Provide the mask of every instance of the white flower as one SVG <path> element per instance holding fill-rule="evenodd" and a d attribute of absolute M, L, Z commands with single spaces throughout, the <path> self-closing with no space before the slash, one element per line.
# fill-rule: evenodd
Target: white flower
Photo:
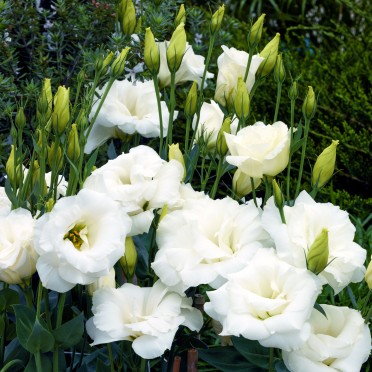
<path fill-rule="evenodd" d="M 31 277 L 36 270 L 36 264 L 37 254 L 34 249 L 33 242 L 34 228 L 35 222 L 30 212 L 25 209 L 19 208 L 10 212 L 5 216 L 0 216 L 0 280 L 10 284 L 16 284 L 21 283 L 23 278 Z"/>
<path fill-rule="evenodd" d="M 275 206 L 273 198 L 270 198 L 263 211 L 263 225 L 274 241 L 277 252 L 280 258 L 297 267 L 307 268 L 306 259 L 308 251 L 315 239 L 325 227 L 328 231 L 328 244 L 329 252 L 328 265 L 318 276 L 333 288 L 336 294 L 351 282 L 358 282 L 363 280 L 365 269 L 363 265 L 366 258 L 366 250 L 354 242 L 355 227 L 349 220 L 348 213 L 329 203 L 317 203 L 303 190 L 298 197 L 293 207 L 285 206 L 284 213 L 286 220 L 286 224 L 282 224 L 278 210 Z"/>
<path fill-rule="evenodd" d="M 95 291 L 101 288 L 107 287 L 111 288 L 115 288 L 116 286 L 115 274 L 115 270 L 116 269 L 112 268 L 109 273 L 110 274 L 101 277 L 97 279 L 92 283 L 87 285 L 87 289 L 89 294 L 92 296 Z"/>
<path fill-rule="evenodd" d="M 0 187 L 0 216 L 6 216 L 11 210 L 11 202 L 8 197 L 5 191 L 5 189 L 4 187 Z"/>
<path fill-rule="evenodd" d="M 61 196 L 65 196 L 66 194 L 68 183 L 64 177 L 63 175 L 58 175 L 57 182 L 57 198 L 59 198 Z M 51 183 L 51 178 L 52 172 L 47 172 L 49 173 L 45 173 L 45 178 L 46 184 L 49 190 Z"/>
<path fill-rule="evenodd" d="M 84 188 L 90 189 L 104 194 L 116 201 L 120 202 L 122 206 L 134 222 L 130 235 L 135 235 L 148 232 L 153 218 L 153 212 L 155 208 L 162 208 L 166 203 L 170 208 L 179 203 L 180 196 L 179 193 L 180 183 L 183 177 L 183 167 L 178 161 L 174 160 L 167 162 L 161 159 L 157 153 L 151 148 L 146 146 L 140 146 L 132 148 L 128 154 L 123 154 L 112 160 L 100 168 L 95 170 L 86 180 L 84 184 Z"/>
<path fill-rule="evenodd" d="M 326 317 L 318 311 L 314 309 L 310 318 L 311 330 L 310 338 L 307 341 L 300 349 L 292 352 L 287 352 L 283 351 L 283 358 L 286 365 L 289 370 L 295 372 L 299 371 L 306 372 L 359 372 L 363 363 L 367 360 L 371 350 L 371 336 L 368 325 L 364 323 L 364 320 L 358 311 L 344 307 L 339 307 L 321 304 L 321 306 L 327 315 Z"/>
<path fill-rule="evenodd" d="M 321 286 L 316 276 L 305 269 L 295 268 L 278 258 L 273 249 L 261 248 L 243 270 L 235 274 L 231 274 L 227 283 L 215 291 L 207 292 L 211 302 L 205 304 L 205 310 L 208 315 L 222 323 L 223 327 L 222 336 L 232 335 L 239 336 L 252 340 L 258 340 L 260 344 L 266 347 L 275 347 L 290 351 L 300 347 L 308 338 L 310 334 L 310 326 L 307 321 L 310 316 L 315 300 L 320 292 Z"/>
<path fill-rule="evenodd" d="M 157 102 L 154 86 L 152 81 L 147 81 L 143 82 L 137 81 L 132 83 L 127 80 L 120 81 L 116 80 L 113 84 L 106 98 L 88 137 L 84 152 L 89 154 L 96 148 L 105 142 L 108 138 L 124 136 L 126 134 L 131 135 L 137 132 L 141 135 L 147 138 L 160 137 L 160 126 Z M 168 126 L 169 114 L 166 103 L 162 101 L 161 105 L 163 124 L 163 134 L 166 136 Z M 91 120 L 99 107 L 100 100 L 97 100 L 93 106 L 90 115 Z M 101 89 L 97 89 L 97 94 L 102 95 L 105 90 L 107 85 Z M 177 112 L 175 112 L 174 120 L 177 116 Z"/>
<path fill-rule="evenodd" d="M 205 66 L 204 61 L 205 57 L 195 54 L 192 47 L 189 43 L 186 43 L 186 50 L 181 63 L 180 67 L 176 73 L 175 78 L 175 84 L 180 84 L 187 81 L 196 81 L 200 87 Z M 160 69 L 158 74 L 159 82 L 161 86 L 169 86 L 171 81 L 171 75 L 167 64 L 166 51 L 169 45 L 169 41 L 157 42 L 159 47 L 160 57 Z M 214 74 L 207 72 L 206 75 L 206 79 L 213 78 Z M 204 82 L 204 89 L 206 85 L 206 81 Z"/>
<path fill-rule="evenodd" d="M 104 195 L 88 190 L 82 190 L 75 196 L 64 197 L 58 200 L 51 212 L 45 214 L 36 222 L 34 244 L 36 250 L 40 256 L 36 265 L 39 275 L 44 287 L 59 292 L 66 292 L 78 284 L 90 284 L 100 277 L 108 275 L 113 266 L 124 254 L 125 238 L 131 228 L 131 221 L 119 204 Z"/>
<path fill-rule="evenodd" d="M 203 136 L 205 143 L 207 143 L 210 150 L 215 148 L 218 135 L 224 120 L 224 114 L 218 105 L 215 101 L 211 100 L 211 103 L 203 102 L 200 112 L 200 117 L 198 126 L 195 137 L 196 142 L 200 136 Z M 231 129 L 231 133 L 235 134 L 238 126 L 238 121 L 235 116 L 230 125 Z M 194 131 L 196 126 L 197 121 L 197 117 L 195 115 L 192 125 Z"/>
<path fill-rule="evenodd" d="M 136 354 L 146 359 L 151 359 L 162 355 L 166 349 L 170 349 L 174 336 L 180 325 L 184 325 L 193 330 L 199 330 L 202 325 L 202 317 L 200 311 L 192 307 L 192 300 L 171 291 L 159 281 L 152 287 L 139 287 L 128 283 L 117 289 L 105 288 L 99 290 L 94 293 L 92 311 L 94 315 L 86 324 L 88 334 L 94 340 L 93 345 L 122 340 L 133 341 L 132 347 Z"/>
<path fill-rule="evenodd" d="M 167 285 L 172 287 L 176 290 L 182 292 L 187 288 L 201 284 L 208 284 L 215 288 L 225 283 L 229 274 L 241 270 L 266 240 L 267 236 L 261 226 L 260 210 L 251 202 L 245 205 L 240 205 L 235 201 L 229 198 L 214 200 L 207 198 L 186 200 L 181 210 L 174 211 L 166 215 L 159 224 L 156 237 L 158 246 L 158 251 L 152 266 L 157 276 Z"/>
<path fill-rule="evenodd" d="M 269 176 L 274 176 L 284 170 L 288 163 L 289 157 L 290 137 L 290 133 L 287 126 L 282 122 L 277 122 L 271 125 L 266 125 L 262 122 L 258 122 L 251 126 L 248 126 L 242 129 L 235 135 L 225 133 L 227 145 L 231 155 L 226 157 L 226 161 L 230 164 L 237 166 L 242 172 L 253 178 L 262 178 L 264 175 Z"/>
<path fill-rule="evenodd" d="M 223 52 L 218 58 L 217 62 L 218 66 L 217 85 L 216 84 L 215 100 L 223 105 L 234 100 L 236 94 L 236 90 L 239 76 L 240 77 L 244 78 L 249 56 L 246 52 L 224 46 L 222 46 Z M 250 92 L 255 82 L 255 74 L 260 64 L 264 59 L 258 55 L 253 55 L 246 83 L 248 91 Z"/>

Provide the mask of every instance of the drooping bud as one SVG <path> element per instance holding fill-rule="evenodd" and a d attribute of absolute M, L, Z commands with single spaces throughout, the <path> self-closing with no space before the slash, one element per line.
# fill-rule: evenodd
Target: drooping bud
<path fill-rule="evenodd" d="M 26 117 L 24 113 L 24 108 L 22 107 L 20 107 L 17 112 L 15 120 L 15 124 L 19 130 L 23 130 L 26 124 Z"/>
<path fill-rule="evenodd" d="M 112 76 L 113 76 L 116 78 L 123 74 L 125 66 L 127 55 L 130 49 L 130 47 L 127 47 L 121 51 L 120 55 L 116 58 L 112 64 L 111 71 Z"/>
<path fill-rule="evenodd" d="M 168 155 L 169 161 L 174 160 L 178 161 L 182 166 L 184 171 L 182 181 L 185 179 L 186 175 L 186 168 L 184 160 L 182 153 L 179 148 L 179 144 L 178 143 L 176 144 L 169 145 L 169 151 Z"/>
<path fill-rule="evenodd" d="M 51 115 L 52 111 L 52 107 L 53 97 L 51 87 L 51 83 L 50 79 L 46 78 L 44 80 L 42 91 L 38 101 L 37 109 L 37 113 L 39 117 L 43 116 L 47 119 L 49 119 Z"/>
<path fill-rule="evenodd" d="M 314 115 L 316 107 L 316 101 L 315 94 L 312 87 L 310 86 L 309 85 L 308 90 L 308 91 L 303 104 L 302 110 L 303 112 L 303 116 L 304 116 L 306 120 L 310 120 Z"/>
<path fill-rule="evenodd" d="M 185 113 L 186 117 L 191 118 L 193 117 L 196 111 L 197 100 L 198 98 L 197 87 L 197 83 L 198 82 L 194 81 L 191 87 L 187 96 L 184 108 Z"/>
<path fill-rule="evenodd" d="M 92 296 L 95 291 L 101 288 L 114 288 L 116 287 L 115 274 L 115 270 L 116 269 L 112 268 L 109 273 L 108 275 L 101 277 L 93 282 L 93 283 L 87 285 L 86 287 L 89 295 Z"/>
<path fill-rule="evenodd" d="M 288 92 L 288 98 L 295 101 L 298 97 L 298 90 L 297 83 L 298 82 L 294 81 L 291 86 Z"/>
<path fill-rule="evenodd" d="M 73 162 L 75 162 L 79 159 L 80 153 L 79 137 L 76 124 L 72 124 L 71 129 L 69 133 L 68 138 L 67 155 L 69 159 Z"/>
<path fill-rule="evenodd" d="M 246 174 L 244 173 L 238 168 L 235 172 L 233 177 L 232 188 L 235 195 L 240 199 L 245 196 L 251 193 L 252 191 L 252 178 Z M 255 189 L 261 184 L 261 179 L 259 178 L 253 178 L 253 185 Z"/>
<path fill-rule="evenodd" d="M 365 280 L 370 290 L 372 290 L 372 255 L 371 257 L 371 261 L 370 261 L 365 274 Z"/>
<path fill-rule="evenodd" d="M 216 147 L 217 153 L 221 156 L 225 156 L 228 150 L 227 144 L 226 142 L 225 133 L 231 134 L 231 118 L 227 117 L 224 121 L 219 131 L 216 142 Z"/>
<path fill-rule="evenodd" d="M 152 74 L 158 74 L 160 66 L 160 55 L 158 46 L 156 42 L 153 34 L 150 28 L 148 28 L 150 27 L 146 28 L 145 40 L 144 53 L 144 59 L 145 63 L 149 70 Z"/>
<path fill-rule="evenodd" d="M 121 20 L 120 20 L 123 33 L 129 36 L 132 35 L 135 29 L 136 25 L 136 14 L 134 5 L 132 0 L 124 0 L 126 1 L 122 1 L 121 7 L 121 11 L 120 15 L 122 16 Z"/>
<path fill-rule="evenodd" d="M 218 8 L 218 9 L 212 16 L 211 22 L 210 25 L 210 30 L 211 34 L 214 34 L 219 31 L 219 30 L 221 26 L 224 15 L 224 9 L 225 11 L 224 4 Z"/>
<path fill-rule="evenodd" d="M 137 260 L 137 252 L 132 238 L 130 237 L 126 237 L 125 244 L 125 254 L 120 259 L 120 264 L 123 269 L 125 274 L 127 275 L 127 279 L 128 279 L 132 278 L 135 271 L 136 264 Z"/>
<path fill-rule="evenodd" d="M 263 77 L 269 74 L 273 69 L 275 65 L 278 52 L 278 50 L 280 39 L 280 35 L 278 32 L 275 36 L 265 47 L 259 54 L 260 57 L 264 58 L 264 59 L 261 63 L 256 73 L 256 76 L 261 77 Z"/>
<path fill-rule="evenodd" d="M 234 102 L 234 106 L 236 115 L 239 119 L 243 119 L 248 117 L 249 112 L 250 102 L 248 90 L 246 85 L 242 77 L 238 78 L 237 90 Z"/>
<path fill-rule="evenodd" d="M 336 149 L 339 143 L 339 140 L 332 140 L 332 144 L 324 150 L 318 157 L 314 166 L 312 173 L 312 185 L 320 188 L 324 186 L 332 176 L 334 171 L 336 159 Z"/>
<path fill-rule="evenodd" d="M 70 107 L 69 94 L 70 88 L 66 88 L 65 86 L 59 86 L 57 92 L 54 97 L 54 109 L 52 115 L 52 121 L 53 129 L 56 135 L 60 136 L 64 131 L 70 119 Z"/>
<path fill-rule="evenodd" d="M 175 29 L 180 23 L 182 23 L 186 24 L 186 14 L 184 4 L 181 4 L 180 7 L 179 11 L 174 21 L 174 25 Z"/>
<path fill-rule="evenodd" d="M 307 259 L 307 266 L 308 270 L 312 271 L 313 273 L 318 274 L 324 270 L 328 263 L 329 254 L 328 237 L 328 229 L 323 228 L 319 235 L 317 236 L 309 249 L 306 259 Z"/>
<path fill-rule="evenodd" d="M 14 185 L 20 185 L 20 183 L 23 177 L 23 173 L 21 164 L 16 164 L 18 163 L 16 157 L 16 151 L 14 145 L 11 145 L 11 151 L 8 159 L 6 163 L 6 172 L 11 184 Z"/>
<path fill-rule="evenodd" d="M 184 28 L 184 23 L 180 23 L 177 27 L 173 33 L 168 47 L 166 53 L 168 67 L 170 71 L 176 72 L 179 68 L 181 64 L 186 47 L 186 34 Z"/>
<path fill-rule="evenodd" d="M 250 31 L 248 43 L 248 47 L 249 49 L 253 48 L 258 45 L 261 39 L 263 26 L 264 19 L 266 14 L 262 14 L 256 21 L 252 26 L 252 27 Z"/>
<path fill-rule="evenodd" d="M 59 146 L 54 142 L 52 142 L 50 146 L 47 146 L 47 158 L 48 164 L 51 169 L 55 169 L 57 173 L 62 167 L 63 165 L 63 152 L 61 147 Z"/>
<path fill-rule="evenodd" d="M 283 83 L 284 80 L 286 75 L 284 65 L 282 58 L 282 54 L 278 54 L 277 56 L 275 65 L 274 70 L 274 78 L 275 82 L 279 83 Z"/>

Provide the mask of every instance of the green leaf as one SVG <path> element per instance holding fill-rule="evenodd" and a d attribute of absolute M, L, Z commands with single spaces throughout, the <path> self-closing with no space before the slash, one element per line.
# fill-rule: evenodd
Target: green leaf
<path fill-rule="evenodd" d="M 274 365 L 275 369 L 276 372 L 290 372 L 287 368 L 283 361 L 279 360 L 277 360 Z"/>
<path fill-rule="evenodd" d="M 13 305 L 15 313 L 16 319 L 16 328 L 18 339 L 23 348 L 30 351 L 27 347 L 30 333 L 31 334 L 36 316 L 35 310 L 31 309 L 24 305 Z"/>
<path fill-rule="evenodd" d="M 84 177 L 83 182 L 91 173 L 94 165 L 95 165 L 99 149 L 100 148 L 97 148 L 90 157 L 86 164 L 85 168 L 84 169 Z"/>
<path fill-rule="evenodd" d="M 313 308 L 319 311 L 319 312 L 327 318 L 327 316 L 324 310 L 320 304 L 316 303 L 315 303 L 313 307 L 315 307 Z"/>
<path fill-rule="evenodd" d="M 12 305 L 20 303 L 19 302 L 19 293 L 9 288 L 3 288 L 5 289 L 0 290 L 0 312 L 2 312 Z"/>
<path fill-rule="evenodd" d="M 96 371 L 105 372 L 110 372 L 111 370 L 110 366 L 106 365 L 102 360 L 98 358 L 97 360 L 96 367 Z"/>
<path fill-rule="evenodd" d="M 80 341 L 84 331 L 84 320 L 82 312 L 81 314 L 69 321 L 63 324 L 59 327 L 53 330 L 52 332 L 54 336 L 56 344 L 59 348 L 67 348 L 71 347 L 75 345 Z"/>
<path fill-rule="evenodd" d="M 300 147 L 301 147 L 304 141 L 304 138 L 301 139 L 296 141 L 292 141 L 294 142 L 292 143 L 290 152 L 292 156 Z"/>
<path fill-rule="evenodd" d="M 262 368 L 267 369 L 269 364 L 269 349 L 260 345 L 258 341 L 254 341 L 246 339 L 243 337 L 232 337 L 233 346 L 237 349 L 237 351 L 241 354 L 248 360 L 255 365 Z"/>
<path fill-rule="evenodd" d="M 42 369 L 43 372 L 52 372 L 52 363 L 50 359 L 45 355 L 41 354 L 40 356 Z M 23 372 L 33 372 L 37 371 L 35 360 L 35 358 L 33 355 Z"/>

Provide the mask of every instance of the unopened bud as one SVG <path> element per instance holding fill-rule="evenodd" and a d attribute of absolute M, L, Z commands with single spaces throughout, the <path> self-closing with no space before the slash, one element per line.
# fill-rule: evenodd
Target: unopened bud
<path fill-rule="evenodd" d="M 54 97 L 54 109 L 52 115 L 52 123 L 55 134 L 60 136 L 64 131 L 70 119 L 70 109 L 69 92 L 70 88 L 66 88 L 65 86 L 59 86 L 57 92 Z"/>
<path fill-rule="evenodd" d="M 137 252 L 132 238 L 130 237 L 126 237 L 125 244 L 125 252 L 124 256 L 120 258 L 120 264 L 128 278 L 128 279 L 132 277 L 135 271 L 136 264 L 137 260 Z"/>
<path fill-rule="evenodd" d="M 278 184 L 275 179 L 273 179 L 272 184 L 273 188 L 274 200 L 275 204 L 279 209 L 283 208 L 284 204 L 283 195 L 281 190 Z"/>
<path fill-rule="evenodd" d="M 242 77 L 238 78 L 237 90 L 234 102 L 234 106 L 236 115 L 239 119 L 243 119 L 248 117 L 250 104 L 249 95 L 247 87 Z"/>
<path fill-rule="evenodd" d="M 112 64 L 111 70 L 111 74 L 116 78 L 123 74 L 125 66 L 127 55 L 130 49 L 130 47 L 127 47 L 121 51 L 120 55 L 116 58 Z"/>
<path fill-rule="evenodd" d="M 72 124 L 71 129 L 69 133 L 68 138 L 67 155 L 69 159 L 73 162 L 75 162 L 79 159 L 80 153 L 79 137 L 76 124 Z"/>
<path fill-rule="evenodd" d="M 372 255 L 371 257 L 371 261 L 370 261 L 365 274 L 365 280 L 370 290 L 372 290 Z"/>
<path fill-rule="evenodd" d="M 304 116 L 306 120 L 310 120 L 314 115 L 316 107 L 316 101 L 315 94 L 312 87 L 310 86 L 309 85 L 307 94 L 304 101 L 302 109 L 303 113 Z"/>
<path fill-rule="evenodd" d="M 278 32 L 275 37 L 271 40 L 259 54 L 260 57 L 264 58 L 264 59 L 261 63 L 256 73 L 257 76 L 262 77 L 263 77 L 269 74 L 273 69 L 275 65 L 278 52 L 278 50 L 280 39 L 280 35 Z"/>
<path fill-rule="evenodd" d="M 60 146 L 59 146 L 54 142 L 52 142 L 50 146 L 47 146 L 47 159 L 49 167 L 57 172 L 62 168 L 63 164 L 63 152 Z"/>
<path fill-rule="evenodd" d="M 101 73 L 102 75 L 106 74 L 106 73 L 111 62 L 114 56 L 114 54 L 111 50 L 110 52 L 103 61 L 102 66 Z"/>
<path fill-rule="evenodd" d="M 8 159 L 6 163 L 6 172 L 11 184 L 14 185 L 20 185 L 21 181 L 23 177 L 22 165 L 18 162 L 17 163 L 16 155 L 16 151 L 14 145 L 11 145 L 11 151 Z"/>
<path fill-rule="evenodd" d="M 285 71 L 284 64 L 282 58 L 282 54 L 278 54 L 277 56 L 275 65 L 274 70 L 274 80 L 278 83 L 283 83 L 286 74 Z"/>
<path fill-rule="evenodd" d="M 168 67 L 171 72 L 176 72 L 179 68 L 181 64 L 186 47 L 186 34 L 184 28 L 184 23 L 180 23 L 177 27 L 173 33 L 168 47 L 166 53 Z"/>
<path fill-rule="evenodd" d="M 169 149 L 168 156 L 169 161 L 174 160 L 178 161 L 182 166 L 184 171 L 182 181 L 185 179 L 186 175 L 186 168 L 184 160 L 182 153 L 179 148 L 179 144 L 178 143 L 176 144 L 169 145 Z"/>
<path fill-rule="evenodd" d="M 47 211 L 48 213 L 52 211 L 53 208 L 55 203 L 54 204 L 54 199 L 52 198 L 50 198 L 45 204 L 46 213 Z"/>
<path fill-rule="evenodd" d="M 328 237 L 328 229 L 323 228 L 319 235 L 317 236 L 309 249 L 306 259 L 307 259 L 307 266 L 308 270 L 312 271 L 313 273 L 318 274 L 323 271 L 326 267 L 328 263 L 329 254 Z"/>
<path fill-rule="evenodd" d="M 33 163 L 32 169 L 29 170 L 32 171 L 32 179 L 33 187 L 36 191 L 37 189 L 37 193 L 41 193 L 43 196 L 47 194 L 47 186 L 45 181 L 45 177 L 42 181 L 42 185 L 40 185 L 40 166 L 37 160 L 36 159 Z"/>
<path fill-rule="evenodd" d="M 124 34 L 128 35 L 132 35 L 135 29 L 136 25 L 136 14 L 134 5 L 132 0 L 125 0 L 127 1 L 122 1 L 122 6 L 121 13 L 122 17 L 120 21 L 121 21 L 122 30 Z"/>
<path fill-rule="evenodd" d="M 49 119 L 51 115 L 52 111 L 52 107 L 53 97 L 51 87 L 51 83 L 50 79 L 46 78 L 45 77 L 43 84 L 42 91 L 38 101 L 37 112 L 38 116 L 41 117 L 43 116 L 44 118 Z"/>
<path fill-rule="evenodd" d="M 288 92 L 288 96 L 290 99 L 291 100 L 295 101 L 298 97 L 298 90 L 297 83 L 298 82 L 294 81 L 291 86 Z"/>
<path fill-rule="evenodd" d="M 248 44 L 249 49 L 253 48 L 258 45 L 261 39 L 263 26 L 264 19 L 266 14 L 262 14 L 256 21 L 252 26 L 252 27 L 250 31 Z"/>
<path fill-rule="evenodd" d="M 187 96 L 184 109 L 186 117 L 191 118 L 193 117 L 196 111 L 197 100 L 198 98 L 197 87 L 197 83 L 198 82 L 194 81 L 191 87 Z"/>
<path fill-rule="evenodd" d="M 224 121 L 219 131 L 216 142 L 216 147 L 217 153 L 221 156 L 225 156 L 228 150 L 227 144 L 226 142 L 225 133 L 231 134 L 231 120 L 228 116 Z"/>
<path fill-rule="evenodd" d="M 22 107 L 21 106 L 18 110 L 17 115 L 16 113 L 15 123 L 18 129 L 21 130 L 25 127 L 26 123 L 26 117 L 24 113 L 24 108 Z"/>
<path fill-rule="evenodd" d="M 234 174 L 233 178 L 232 187 L 234 193 L 239 199 L 251 193 L 252 191 L 252 178 L 246 174 L 244 173 L 238 168 Z M 261 184 L 261 179 L 259 178 L 253 178 L 253 185 L 255 189 Z"/>
<path fill-rule="evenodd" d="M 224 9 L 225 11 L 224 5 L 223 5 L 219 7 L 217 11 L 213 14 L 210 25 L 210 32 L 213 34 L 219 31 L 219 30 L 221 26 L 224 15 Z"/>
<path fill-rule="evenodd" d="M 174 25 L 175 29 L 180 23 L 182 23 L 186 24 L 186 14 L 184 4 L 181 4 L 180 7 L 179 11 L 174 21 Z"/>
<path fill-rule="evenodd" d="M 109 273 L 108 275 L 99 278 L 92 283 L 87 285 L 86 287 L 89 295 L 92 296 L 95 291 L 101 288 L 114 288 L 116 287 L 115 274 L 115 270 L 116 269 L 112 268 Z"/>
<path fill-rule="evenodd" d="M 160 66 L 160 55 L 158 46 L 156 42 L 153 34 L 150 28 L 148 28 L 150 27 L 146 28 L 145 40 L 144 53 L 144 59 L 145 63 L 149 70 L 152 74 L 158 74 Z"/>

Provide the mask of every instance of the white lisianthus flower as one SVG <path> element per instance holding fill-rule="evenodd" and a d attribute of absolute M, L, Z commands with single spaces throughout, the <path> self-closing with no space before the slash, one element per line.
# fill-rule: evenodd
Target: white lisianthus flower
<path fill-rule="evenodd" d="M 339 307 L 322 304 L 321 306 L 326 313 L 326 317 L 318 311 L 314 309 L 310 318 L 311 330 L 310 337 L 300 349 L 290 352 L 283 351 L 283 357 L 286 367 L 292 372 L 300 371 L 305 372 L 359 372 L 363 363 L 367 360 L 371 350 L 371 336 L 368 325 L 364 323 L 364 320 L 358 311 L 345 307 Z"/>
<path fill-rule="evenodd" d="M 277 122 L 271 125 L 266 125 L 262 122 L 258 122 L 251 126 L 248 126 L 242 129 L 235 135 L 225 133 L 227 145 L 231 155 L 226 157 L 226 161 L 230 164 L 237 166 L 242 172 L 253 178 L 262 178 L 264 175 L 269 176 L 275 176 L 286 168 L 289 160 L 290 142 L 290 132 L 287 126 L 282 122 Z"/>
<path fill-rule="evenodd" d="M 334 290 L 336 294 L 344 288 L 351 282 L 358 282 L 363 280 L 365 269 L 363 265 L 366 258 L 366 250 L 354 242 L 355 227 L 349 219 L 348 213 L 330 203 L 317 203 L 303 190 L 296 200 L 294 207 L 284 206 L 284 213 L 286 220 L 286 224 L 282 224 L 278 210 L 274 203 L 273 197 L 268 200 L 263 213 L 263 225 L 274 241 L 278 256 L 292 265 L 303 268 L 307 268 L 306 257 L 310 247 L 325 227 L 328 231 L 328 247 L 329 253 L 328 264 L 319 275 L 324 284 L 328 283 Z"/>
<path fill-rule="evenodd" d="M 205 66 L 204 62 L 205 58 L 202 56 L 195 54 L 191 45 L 187 41 L 186 48 L 180 67 L 177 71 L 175 75 L 175 85 L 180 84 L 187 81 L 196 81 L 200 87 Z M 160 69 L 158 75 L 159 83 L 162 87 L 169 86 L 171 82 L 171 75 L 168 66 L 167 62 L 166 51 L 169 45 L 169 41 L 164 41 L 162 42 L 158 42 L 157 44 L 159 48 L 160 58 Z M 214 74 L 207 72 L 206 79 L 213 78 Z M 205 88 L 207 83 L 205 81 L 203 89 Z"/>
<path fill-rule="evenodd" d="M 84 151 L 89 154 L 108 139 L 114 137 L 123 137 L 137 133 L 147 138 L 160 137 L 160 126 L 158 109 L 156 95 L 153 81 L 147 81 L 143 82 L 137 81 L 133 83 L 126 80 L 119 81 L 117 79 L 113 84 L 108 94 L 88 136 Z M 161 106 L 163 122 L 163 135 L 166 136 L 169 118 L 169 112 L 165 102 L 161 101 Z M 92 108 L 89 118 L 93 119 L 101 100 L 97 100 Z M 101 89 L 97 89 L 97 94 L 102 95 L 105 90 L 107 85 Z M 176 119 L 178 113 L 176 111 L 173 119 Z"/>
<path fill-rule="evenodd" d="M 108 275 L 114 264 L 124 255 L 125 239 L 131 228 L 131 221 L 119 204 L 106 196 L 90 190 L 81 190 L 77 195 L 62 198 L 57 201 L 52 211 L 43 215 L 36 223 L 34 241 L 35 249 L 40 256 L 36 265 L 37 270 L 44 287 L 61 293 L 70 290 L 77 284 L 89 284 L 103 276 Z"/>
<path fill-rule="evenodd" d="M 33 240 L 35 221 L 29 211 L 20 207 L 18 209 L 10 211 L 6 216 L 0 216 L 0 280 L 10 284 L 18 284 L 22 282 L 22 279 L 29 277 L 35 273 L 36 269 L 36 261 L 38 256 L 34 249 Z"/>
<path fill-rule="evenodd" d="M 225 283 L 229 274 L 240 270 L 245 267 L 254 254 L 266 243 L 267 237 L 261 226 L 260 210 L 251 202 L 245 205 L 241 205 L 230 198 L 225 198 L 221 200 L 215 200 L 207 198 L 186 200 L 181 210 L 172 211 L 164 217 L 159 224 L 156 237 L 158 248 L 152 267 L 157 276 L 167 285 L 182 293 L 187 288 L 203 284 L 208 284 L 215 288 Z"/>
<path fill-rule="evenodd" d="M 11 202 L 8 197 L 5 191 L 5 189 L 4 187 L 0 187 L 0 216 L 6 216 L 11 210 Z"/>
<path fill-rule="evenodd" d="M 111 288 L 115 288 L 116 286 L 115 274 L 115 270 L 116 269 L 112 268 L 109 273 L 109 274 L 104 276 L 97 279 L 92 283 L 87 285 L 87 289 L 89 294 L 92 296 L 95 291 L 101 288 L 105 288 L 106 287 Z"/>
<path fill-rule="evenodd" d="M 220 335 L 225 336 L 229 335 L 240 336 L 252 340 L 256 340 L 265 347 L 275 347 L 289 351 L 300 347 L 310 336 L 310 326 L 308 322 L 313 306 L 318 295 L 321 291 L 321 286 L 317 277 L 305 269 L 298 269 L 279 259 L 273 249 L 261 248 L 244 269 L 237 273 L 230 275 L 227 283 L 215 291 L 207 292 L 211 302 L 205 304 L 204 308 L 207 314 L 222 323 L 223 329 Z"/>
<path fill-rule="evenodd" d="M 200 117 L 198 126 L 195 137 L 196 142 L 200 136 L 203 136 L 205 143 L 207 143 L 210 150 L 215 148 L 218 135 L 224 120 L 224 114 L 218 105 L 215 101 L 211 100 L 211 103 L 203 102 L 200 112 Z M 235 116 L 230 125 L 231 133 L 235 134 L 237 130 L 238 122 L 237 118 Z M 197 117 L 195 115 L 192 125 L 194 131 L 196 126 L 197 121 Z"/>
<path fill-rule="evenodd" d="M 120 202 L 123 208 L 132 219 L 133 225 L 130 234 L 132 236 L 146 232 L 149 230 L 153 217 L 153 212 L 155 208 L 161 208 L 166 204 L 171 208 L 179 203 L 180 196 L 179 191 L 184 172 L 183 167 L 177 160 L 166 161 L 161 159 L 157 153 L 151 148 L 146 146 L 140 146 L 132 148 L 128 154 L 123 154 L 96 170 L 87 178 L 84 184 L 84 188 L 93 190 L 104 194 L 116 201 Z"/>
<path fill-rule="evenodd" d="M 151 287 L 140 287 L 127 283 L 118 289 L 104 288 L 96 291 L 93 296 L 93 304 L 92 311 L 94 316 L 88 320 L 86 325 L 89 336 L 94 340 L 93 345 L 123 340 L 133 341 L 132 347 L 136 354 L 145 359 L 151 359 L 161 356 L 166 350 L 170 348 L 179 326 L 184 325 L 192 330 L 200 330 L 203 322 L 201 312 L 192 306 L 192 299 L 170 291 L 165 285 L 158 281 Z"/>
<path fill-rule="evenodd" d="M 59 198 L 61 196 L 65 196 L 66 194 L 68 183 L 66 180 L 63 175 L 58 175 L 57 184 L 57 198 Z M 45 173 L 45 178 L 46 184 L 49 190 L 51 183 L 51 178 L 52 172 L 47 172 L 49 173 Z"/>
<path fill-rule="evenodd" d="M 240 77 L 244 78 L 249 56 L 245 51 L 240 51 L 234 48 L 229 48 L 223 45 L 222 47 L 223 53 L 218 58 L 217 62 L 218 66 L 217 85 L 216 84 L 215 100 L 225 106 L 229 102 L 233 102 L 236 94 L 236 90 L 239 76 Z M 265 59 L 257 55 L 253 55 L 246 83 L 248 91 L 250 92 L 255 82 L 255 75 L 260 63 Z"/>

